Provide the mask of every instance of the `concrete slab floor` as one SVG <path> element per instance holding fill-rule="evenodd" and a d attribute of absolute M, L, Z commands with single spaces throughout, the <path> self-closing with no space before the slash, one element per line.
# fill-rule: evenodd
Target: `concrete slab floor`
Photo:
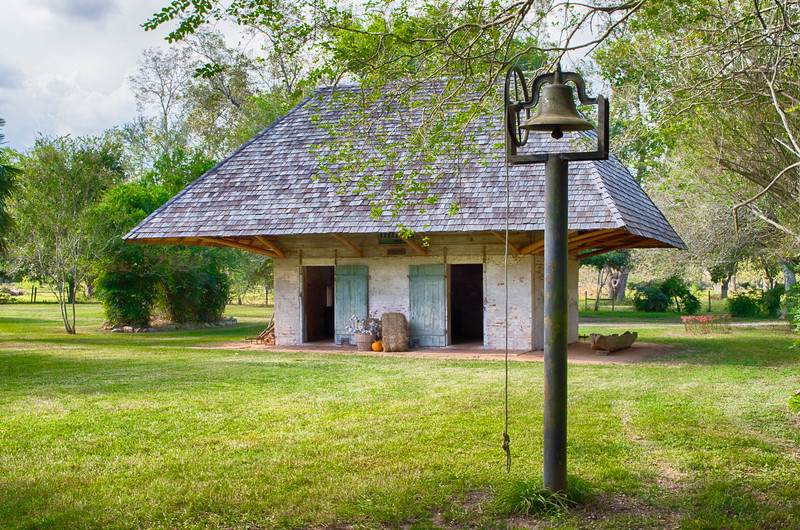
<path fill-rule="evenodd" d="M 485 360 L 503 361 L 505 357 L 504 350 L 488 349 L 478 343 L 459 344 L 446 347 L 416 347 L 407 352 L 358 352 L 355 346 L 345 345 L 338 346 L 331 342 L 317 342 L 294 346 L 267 346 L 242 342 L 231 342 L 211 347 L 223 349 L 254 351 L 297 352 L 322 353 L 387 357 L 402 357 L 446 359 Z M 634 343 L 630 348 L 604 355 L 592 350 L 588 342 L 579 342 L 568 345 L 568 362 L 572 364 L 624 364 L 651 361 L 674 353 L 681 346 L 674 344 Z M 509 361 L 543 362 L 543 351 L 508 350 Z"/>

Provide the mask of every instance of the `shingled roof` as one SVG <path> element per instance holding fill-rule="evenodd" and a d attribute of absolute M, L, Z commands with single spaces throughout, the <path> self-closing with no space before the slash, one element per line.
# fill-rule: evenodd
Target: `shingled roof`
<path fill-rule="evenodd" d="M 486 156 L 463 162 L 457 170 L 434 182 L 431 192 L 440 196 L 436 204 L 426 206 L 424 215 L 404 214 L 401 218 L 371 218 L 369 201 L 359 195 L 338 193 L 338 186 L 328 181 L 320 167 L 319 152 L 313 148 L 340 141 L 325 124 L 336 124 L 341 117 L 341 109 L 335 102 L 334 93 L 358 93 L 359 86 L 321 88 L 195 181 L 125 235 L 127 242 L 189 244 L 261 248 L 269 256 L 272 238 L 286 235 L 371 233 L 393 231 L 398 220 L 410 229 L 428 233 L 503 230 L 506 224 L 506 169 L 502 149 L 503 134 L 500 118 L 491 126 L 477 126 L 470 142 Z M 569 229 L 586 239 L 586 232 L 597 234 L 583 246 L 595 249 L 634 247 L 686 247 L 669 223 L 615 156 L 606 161 L 571 162 L 569 168 Z M 539 231 L 544 229 L 544 168 L 542 164 L 509 167 L 509 229 L 516 231 Z M 532 135 L 526 150 L 541 151 L 557 149 L 555 141 L 544 134 Z M 369 176 L 385 178 L 398 168 L 379 167 Z M 458 201 L 461 209 L 456 215 L 450 214 L 450 203 Z M 591 141 L 592 133 L 579 133 Z M 403 134 L 396 124 L 394 134 Z"/>

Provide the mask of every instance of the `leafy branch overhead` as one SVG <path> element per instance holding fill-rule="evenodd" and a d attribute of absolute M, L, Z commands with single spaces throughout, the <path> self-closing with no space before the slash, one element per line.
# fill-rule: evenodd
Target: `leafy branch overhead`
<path fill-rule="evenodd" d="M 325 172 L 341 189 L 369 197 L 376 217 L 388 211 L 396 216 L 407 207 L 437 200 L 427 195 L 431 181 L 449 173 L 432 162 L 452 155 L 455 164 L 468 155 L 473 122 L 491 113 L 500 121 L 497 86 L 509 65 L 519 65 L 533 73 L 554 64 L 567 50 L 590 50 L 640 8 L 644 2 L 585 2 L 494 1 L 356 2 L 345 5 L 318 1 L 244 0 L 213 2 L 205 0 L 175 0 L 142 25 L 151 30 L 166 24 L 171 30 L 167 39 L 173 42 L 186 40 L 221 20 L 235 23 L 245 32 L 260 38 L 262 59 L 303 74 L 297 88 L 306 91 L 319 85 L 355 82 L 366 88 L 363 98 L 351 98 L 337 129 L 347 126 L 354 136 L 342 139 L 335 153 L 329 149 L 319 155 Z M 384 123 L 400 124 L 409 132 L 402 140 L 379 128 Z M 441 86 L 435 98 L 417 98 L 418 89 L 436 82 Z M 365 166 L 387 168 L 382 177 L 364 176 L 359 170 Z M 382 187 L 385 193 L 379 197 L 370 190 Z M 396 155 L 401 142 L 405 157 Z M 216 71 L 211 65 L 201 71 Z M 411 120 L 402 114 L 415 113 Z"/>

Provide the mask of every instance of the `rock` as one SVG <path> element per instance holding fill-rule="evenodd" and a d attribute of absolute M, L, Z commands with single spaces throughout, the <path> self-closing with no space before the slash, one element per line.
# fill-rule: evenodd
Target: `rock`
<path fill-rule="evenodd" d="M 171 324 L 166 326 L 163 329 L 166 331 L 172 331 L 176 329 L 176 326 Z"/>
<path fill-rule="evenodd" d="M 145 330 L 145 331 L 149 333 L 156 332 L 156 329 L 152 327 L 150 327 Z"/>
<path fill-rule="evenodd" d="M 129 333 L 133 332 L 133 328 L 130 326 L 123 326 L 122 329 L 123 332 L 128 333 Z"/>
<path fill-rule="evenodd" d="M 210 324 L 206 322 L 207 323 L 203 323 L 203 327 L 206 328 L 210 328 L 211 326 L 211 324 Z"/>
<path fill-rule="evenodd" d="M 118 328 L 114 328 L 110 330 L 112 331 L 110 332 L 115 333 L 122 333 L 123 331 L 122 329 Z"/>

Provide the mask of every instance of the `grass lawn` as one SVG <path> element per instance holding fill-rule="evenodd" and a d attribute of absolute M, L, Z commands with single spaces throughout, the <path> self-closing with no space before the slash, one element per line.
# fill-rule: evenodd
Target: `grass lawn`
<path fill-rule="evenodd" d="M 679 343 L 673 357 L 632 365 L 570 365 L 569 474 L 588 497 L 572 509 L 547 516 L 508 514 L 494 501 L 522 483 L 541 482 L 542 366 L 536 362 L 510 364 L 510 431 L 513 459 L 511 474 L 506 474 L 502 449 L 504 364 L 496 362 L 220 350 L 208 347 L 212 342 L 238 340 L 264 328 L 270 315 L 264 307 L 230 306 L 227 313 L 241 320 L 237 326 L 153 334 L 115 334 L 99 332 L 103 314 L 95 304 L 80 305 L 78 336 L 65 336 L 55 304 L 0 305 L 0 527 L 225 528 L 438 528 L 573 527 L 800 528 L 800 416 L 788 410 L 788 399 L 800 386 L 800 351 L 790 348 L 795 336 L 777 326 L 736 328 L 729 336 L 686 336 L 678 326 L 648 326 L 640 329 L 641 341 Z M 584 324 L 580 333 L 606 330 L 623 322 Z"/>

